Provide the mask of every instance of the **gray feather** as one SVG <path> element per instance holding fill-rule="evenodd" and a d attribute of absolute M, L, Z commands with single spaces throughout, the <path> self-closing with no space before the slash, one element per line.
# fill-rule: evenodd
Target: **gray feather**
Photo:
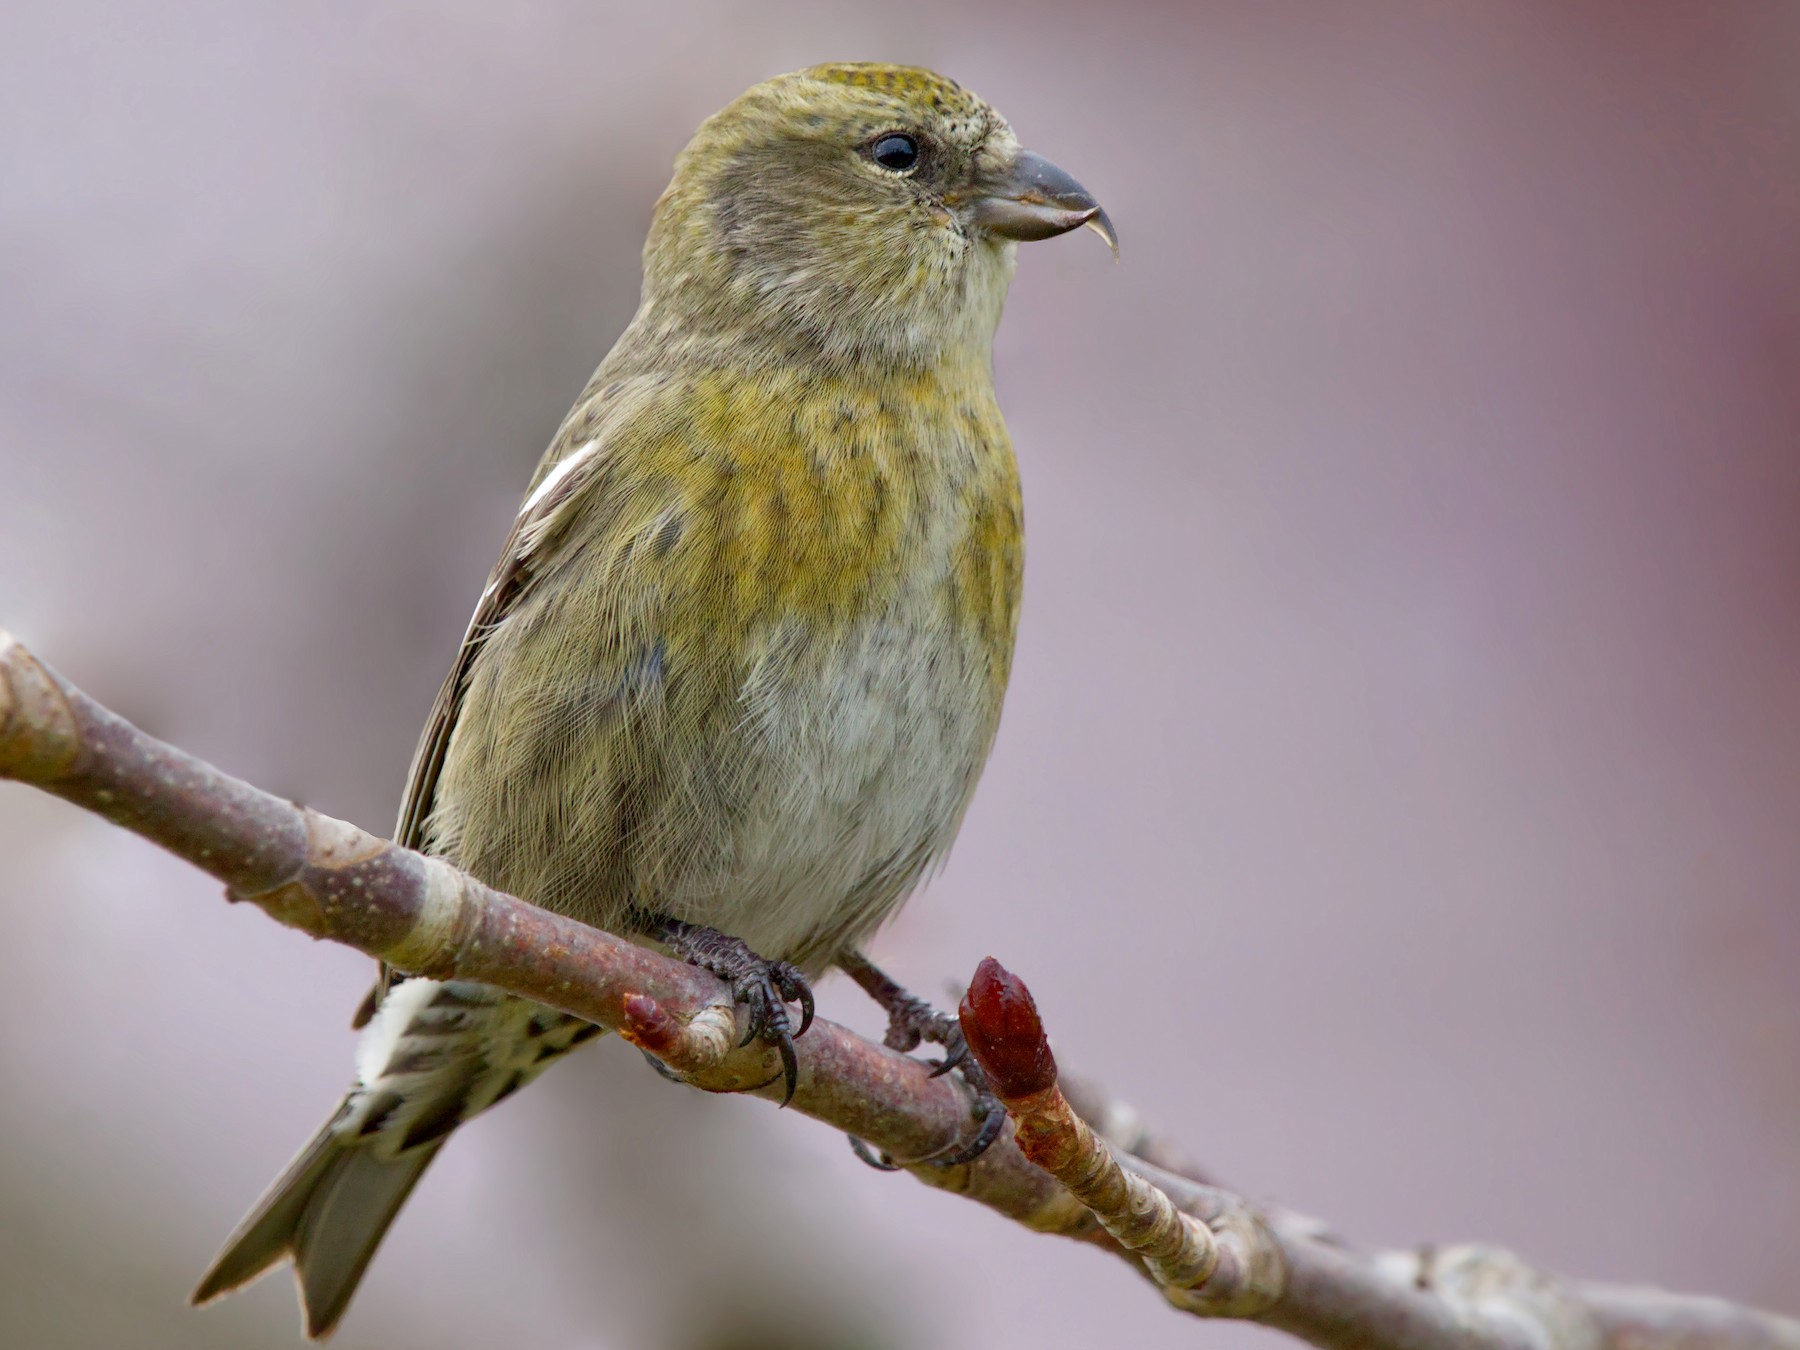
<path fill-rule="evenodd" d="M 328 1334 L 342 1316 L 379 1243 L 418 1179 L 443 1145 L 441 1139 L 390 1159 L 366 1149 L 341 1149 L 302 1214 L 294 1237 L 294 1259 L 304 1307 L 307 1336 L 317 1338 Z"/>
<path fill-rule="evenodd" d="M 294 1259 L 303 1303 L 306 1335 L 315 1339 L 328 1335 L 342 1315 L 380 1241 L 403 1202 L 441 1146 L 442 1140 L 388 1157 L 334 1132 L 342 1111 L 313 1138 L 230 1237 L 190 1298 L 200 1305 L 252 1281 L 287 1255 Z"/>

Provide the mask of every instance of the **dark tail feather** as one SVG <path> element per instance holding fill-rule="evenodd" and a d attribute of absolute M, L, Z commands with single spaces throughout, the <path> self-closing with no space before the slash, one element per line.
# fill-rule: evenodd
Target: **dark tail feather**
<path fill-rule="evenodd" d="M 307 1337 L 322 1338 L 330 1333 L 340 1319 L 380 1241 L 411 1190 L 441 1146 L 441 1139 L 386 1157 L 364 1142 L 335 1136 L 329 1123 L 304 1149 L 237 1228 L 190 1298 L 195 1305 L 205 1303 L 253 1280 L 285 1256 L 293 1256 L 301 1294 Z"/>

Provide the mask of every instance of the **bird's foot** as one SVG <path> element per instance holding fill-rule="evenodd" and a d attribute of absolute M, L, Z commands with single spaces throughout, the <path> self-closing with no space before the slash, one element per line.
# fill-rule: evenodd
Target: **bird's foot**
<path fill-rule="evenodd" d="M 680 957 L 730 983 L 735 1001 L 749 1006 L 748 1027 L 741 1046 L 759 1038 L 776 1049 L 782 1061 L 785 1089 L 782 1106 L 792 1099 L 797 1083 L 798 1067 L 794 1041 L 811 1026 L 815 1009 L 810 984 L 798 968 L 787 962 L 769 960 L 754 952 L 741 940 L 714 929 L 660 915 L 646 925 L 645 931 Z M 797 1030 L 793 1028 L 786 1004 L 798 1003 L 802 1019 Z"/>
<path fill-rule="evenodd" d="M 932 1078 L 955 1070 L 974 1093 L 978 1124 L 969 1142 L 956 1144 L 934 1156 L 920 1160 L 941 1166 L 954 1166 L 973 1161 L 991 1146 L 1003 1128 L 1007 1116 L 979 1063 L 969 1053 L 959 1020 L 913 995 L 855 951 L 840 959 L 839 964 L 888 1014 L 889 1024 L 883 1043 L 889 1048 L 907 1054 L 925 1042 L 943 1047 L 943 1058 L 929 1060 Z M 869 1149 L 862 1141 L 852 1138 L 851 1144 L 860 1159 L 882 1170 L 891 1170 L 896 1164 Z"/>
<path fill-rule="evenodd" d="M 924 1042 L 944 1047 L 943 1059 L 930 1060 L 932 1078 L 970 1065 L 968 1050 L 959 1021 L 955 1016 L 941 1011 L 913 995 L 900 991 L 892 1002 L 882 1003 L 890 1021 L 883 1042 L 889 1048 L 907 1054 Z"/>

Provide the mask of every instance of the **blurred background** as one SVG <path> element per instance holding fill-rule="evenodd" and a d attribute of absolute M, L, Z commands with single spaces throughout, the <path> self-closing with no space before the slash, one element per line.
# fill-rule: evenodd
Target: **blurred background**
<path fill-rule="evenodd" d="M 1000 743 L 950 869 L 877 941 L 876 954 L 917 989 L 938 992 L 993 952 L 1031 981 L 1068 1067 L 1098 1078 L 1236 1186 L 1320 1214 L 1368 1245 L 1487 1239 L 1567 1273 L 1690 1288 L 1800 1311 L 1800 67 L 1800 7 L 1787 0 L 1068 4 L 128 3 L 9 6 L 0 35 L 0 620 L 81 685 L 151 730 L 271 789 L 385 831 L 422 721 L 540 449 L 636 302 L 640 240 L 673 156 L 699 121 L 761 77 L 828 58 L 921 61 L 965 81 L 1106 202 L 1124 237 L 1121 266 L 1085 235 L 1025 250 L 995 359 L 1027 486 L 1030 558 L 1020 655 Z M 1271 1344 L 1267 1333 L 1181 1319 L 1115 1262 L 858 1163 L 826 1128 L 670 1086 L 607 1044 L 457 1137 L 398 1224 L 335 1345 L 657 1350 Z M 339 1096 L 370 963 L 223 905 L 208 879 L 70 807 L 1 786 L 0 1343 L 21 1347 L 277 1347 L 298 1340 L 286 1276 L 199 1314 L 181 1302 L 218 1243 Z M 860 994 L 830 981 L 824 1012 L 873 1030 Z"/>

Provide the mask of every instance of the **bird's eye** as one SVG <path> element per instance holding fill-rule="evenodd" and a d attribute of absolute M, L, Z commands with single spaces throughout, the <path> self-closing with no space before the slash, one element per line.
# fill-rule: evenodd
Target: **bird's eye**
<path fill-rule="evenodd" d="M 907 173 L 917 166 L 920 154 L 918 142 L 913 136 L 902 133 L 890 133 L 880 137 L 869 146 L 868 152 L 871 159 L 885 169 L 898 173 Z"/>

